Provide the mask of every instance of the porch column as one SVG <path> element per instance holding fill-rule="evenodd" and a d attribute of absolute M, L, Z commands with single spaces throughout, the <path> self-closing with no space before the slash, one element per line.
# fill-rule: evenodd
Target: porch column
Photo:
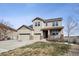
<path fill-rule="evenodd" d="M 41 39 L 43 39 L 43 31 L 41 31 Z"/>
<path fill-rule="evenodd" d="M 50 40 L 50 30 L 48 30 L 48 40 Z"/>

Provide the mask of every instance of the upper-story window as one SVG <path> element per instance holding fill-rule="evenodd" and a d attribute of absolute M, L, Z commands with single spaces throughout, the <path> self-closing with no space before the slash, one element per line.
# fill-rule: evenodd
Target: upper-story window
<path fill-rule="evenodd" d="M 40 26 L 40 22 L 38 22 L 38 26 Z"/>
<path fill-rule="evenodd" d="M 47 27 L 47 22 L 46 25 Z"/>
<path fill-rule="evenodd" d="M 35 22 L 35 26 L 37 26 L 37 22 Z"/>
<path fill-rule="evenodd" d="M 58 26 L 58 21 L 56 21 L 52 23 L 52 26 Z"/>
<path fill-rule="evenodd" d="M 40 26 L 40 22 L 35 22 L 35 26 Z"/>
<path fill-rule="evenodd" d="M 58 26 L 58 21 L 56 21 L 56 26 Z"/>
<path fill-rule="evenodd" d="M 54 23 L 53 21 L 52 26 L 55 26 L 55 22 Z"/>

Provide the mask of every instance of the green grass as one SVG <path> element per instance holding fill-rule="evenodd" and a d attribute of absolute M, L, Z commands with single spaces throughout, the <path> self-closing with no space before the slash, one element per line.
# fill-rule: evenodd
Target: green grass
<path fill-rule="evenodd" d="M 1 53 L 0 55 L 5 56 L 52 56 L 63 55 L 63 54 L 68 52 L 70 48 L 70 45 L 68 45 L 56 43 L 52 42 L 54 43 L 41 42 L 37 42 L 30 45 L 27 45 L 13 50 L 9 50 L 11 51 Z"/>

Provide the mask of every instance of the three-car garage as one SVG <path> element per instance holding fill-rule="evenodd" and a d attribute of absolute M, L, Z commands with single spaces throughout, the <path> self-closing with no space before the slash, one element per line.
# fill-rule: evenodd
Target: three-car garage
<path fill-rule="evenodd" d="M 21 40 L 40 40 L 41 37 L 41 33 L 33 32 L 33 29 L 32 29 L 27 26 L 24 25 L 20 27 L 17 31 L 18 35 L 17 33 L 18 38 L 16 39 Z"/>

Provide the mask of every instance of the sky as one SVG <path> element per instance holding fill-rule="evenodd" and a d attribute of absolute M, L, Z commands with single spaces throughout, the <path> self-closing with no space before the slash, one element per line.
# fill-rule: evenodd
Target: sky
<path fill-rule="evenodd" d="M 12 26 L 16 29 L 23 25 L 27 25 L 28 26 L 32 24 L 32 20 L 37 17 L 43 18 L 44 19 L 48 19 L 62 17 L 63 19 L 63 23 L 62 21 L 63 25 L 64 26 L 65 26 L 65 22 L 69 16 L 73 16 L 77 18 L 78 20 L 79 14 L 79 10 L 78 12 L 79 8 L 79 4 L 72 4 L 64 3 L 66 4 L 62 3 L 64 4 L 58 3 L 60 4 L 52 3 L 8 3 L 2 4 L 4 3 L 1 4 L 0 2 L 0 20 L 4 19 L 2 20 L 7 21 L 12 25 L 14 25 Z"/>

